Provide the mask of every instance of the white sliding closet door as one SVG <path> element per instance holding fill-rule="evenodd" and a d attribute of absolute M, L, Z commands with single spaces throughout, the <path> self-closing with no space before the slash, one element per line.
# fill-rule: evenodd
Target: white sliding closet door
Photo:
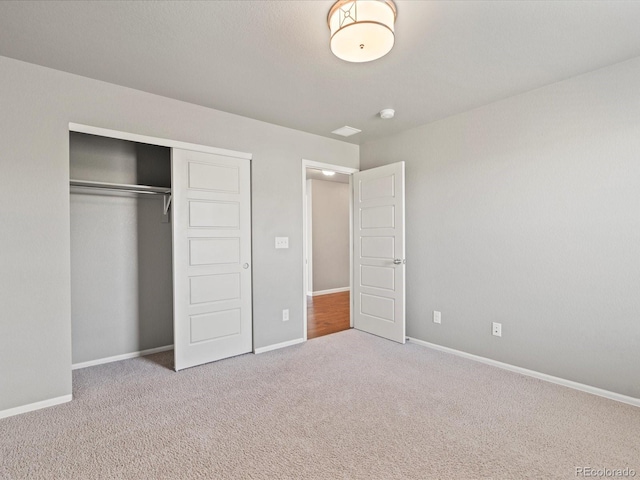
<path fill-rule="evenodd" d="M 172 194 L 175 371 L 252 351 L 251 235 L 250 214 L 250 160 L 233 157 L 178 149 L 172 149 Z"/>

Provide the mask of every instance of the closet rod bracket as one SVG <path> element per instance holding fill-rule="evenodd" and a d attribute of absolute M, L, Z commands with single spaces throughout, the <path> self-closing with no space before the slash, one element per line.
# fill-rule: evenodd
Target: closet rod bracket
<path fill-rule="evenodd" d="M 166 217 L 167 216 L 169 211 L 170 205 L 171 205 L 172 195 L 168 193 L 164 195 L 163 200 L 163 207 L 164 205 L 163 212 Z"/>

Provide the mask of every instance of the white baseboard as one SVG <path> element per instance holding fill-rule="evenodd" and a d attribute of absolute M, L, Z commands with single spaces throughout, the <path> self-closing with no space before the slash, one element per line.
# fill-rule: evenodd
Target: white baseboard
<path fill-rule="evenodd" d="M 305 342 L 304 338 L 297 339 L 280 343 L 271 345 L 264 347 L 256 348 L 254 351 L 255 354 L 259 354 L 278 349 L 287 347 L 301 343 Z"/>
<path fill-rule="evenodd" d="M 329 294 L 338 293 L 349 291 L 351 290 L 350 287 L 341 287 L 339 288 L 331 289 L 319 291 L 312 292 L 311 291 L 310 296 L 317 296 Z"/>
<path fill-rule="evenodd" d="M 149 355 L 174 349 L 173 345 L 164 346 L 135 352 L 115 356 L 98 359 L 90 361 L 77 363 L 72 365 L 72 370 L 80 369 L 103 364 Z"/>
<path fill-rule="evenodd" d="M 0 419 L 9 417 L 45 408 L 69 402 L 72 400 L 72 394 L 62 396 L 21 406 L 8 409 L 0 411 Z"/>
<path fill-rule="evenodd" d="M 411 342 L 429 348 L 462 357 L 471 360 L 517 373 L 584 392 L 599 396 L 638 407 L 640 407 L 640 399 L 613 392 L 588 385 L 557 377 L 505 363 L 446 347 L 431 343 L 411 337 L 406 338 Z"/>

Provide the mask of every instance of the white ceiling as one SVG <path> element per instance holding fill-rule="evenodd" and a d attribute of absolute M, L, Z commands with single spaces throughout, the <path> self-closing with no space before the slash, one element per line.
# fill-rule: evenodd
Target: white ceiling
<path fill-rule="evenodd" d="M 329 53 L 326 17 L 333 1 L 259 1 L 161 2 L 138 1 L 58 2 L 0 1 L 0 55 L 86 76 L 333 138 L 331 131 L 346 124 L 364 131 L 344 141 L 359 143 L 420 125 L 640 55 L 640 1 L 397 1 L 396 46 L 389 55 L 369 64 L 349 64 Z M 384 122 L 376 116 L 381 108 L 395 108 L 397 118 Z"/>

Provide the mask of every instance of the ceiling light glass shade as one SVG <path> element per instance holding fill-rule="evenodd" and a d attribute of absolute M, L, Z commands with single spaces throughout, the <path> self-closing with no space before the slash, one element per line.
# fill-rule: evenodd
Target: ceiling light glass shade
<path fill-rule="evenodd" d="M 385 55 L 392 49 L 395 40 L 394 31 L 394 25 L 397 13 L 395 5 L 392 0 L 340 0 L 334 4 L 329 13 L 328 22 L 331 33 L 330 47 L 333 53 L 339 58 L 346 61 L 359 63 L 375 60 Z"/>

